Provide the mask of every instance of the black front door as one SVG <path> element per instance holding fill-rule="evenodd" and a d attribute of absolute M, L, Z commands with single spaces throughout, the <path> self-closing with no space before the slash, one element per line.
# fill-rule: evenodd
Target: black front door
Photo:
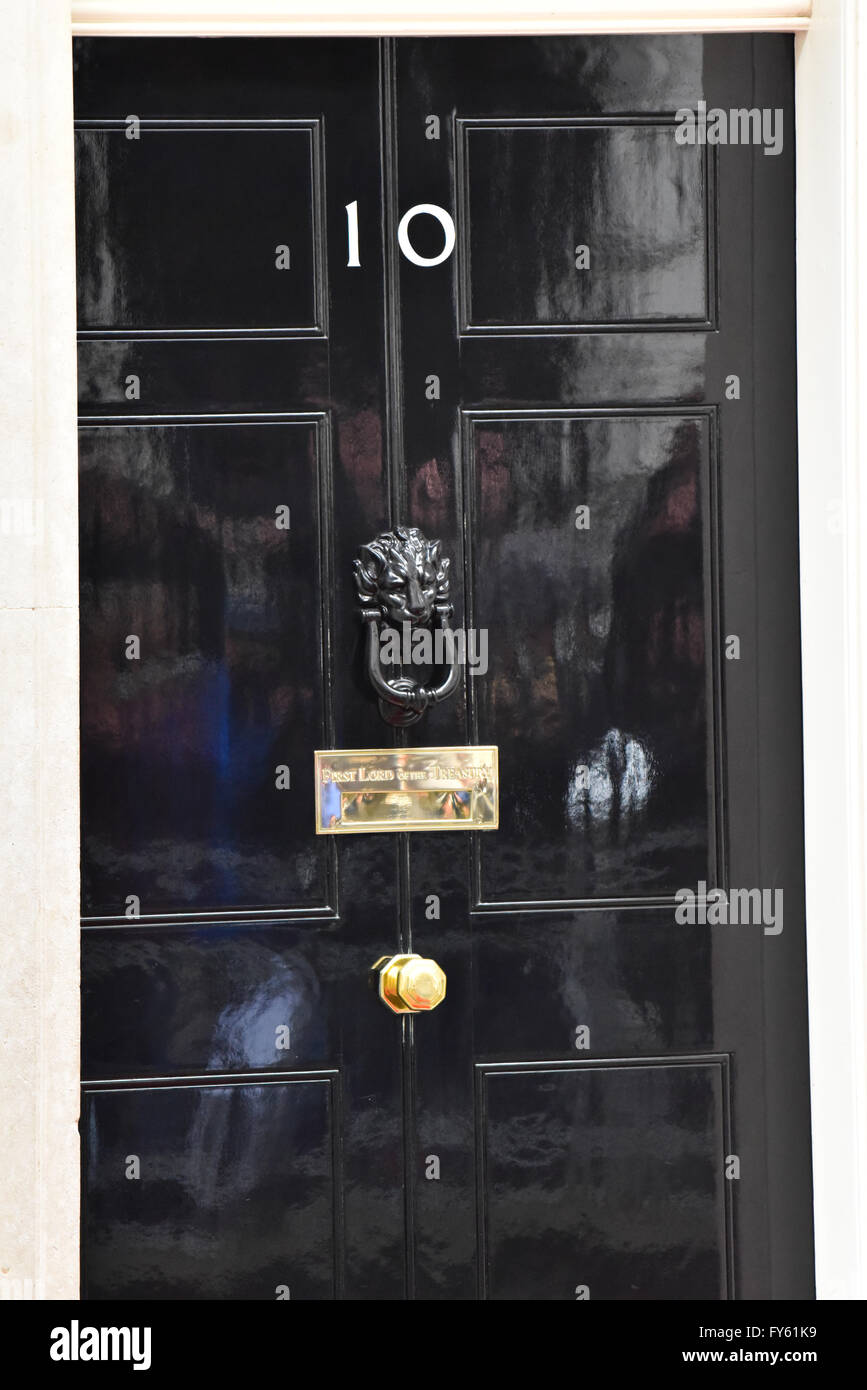
<path fill-rule="evenodd" d="M 803 918 L 795 454 L 792 47 L 784 37 L 535 40 L 77 40 L 76 50 L 81 439 L 85 1294 L 88 1298 L 669 1299 L 812 1296 Z M 457 691 L 404 730 L 385 722 L 368 679 L 353 565 L 361 547 L 392 527 L 416 527 L 449 558 L 453 619 L 475 656 Z M 489 831 L 316 834 L 313 750 L 495 745 L 499 752 L 499 827 Z M 446 999 L 431 1013 L 395 1016 L 371 989 L 371 966 L 398 951 L 437 960 L 448 978 Z"/>

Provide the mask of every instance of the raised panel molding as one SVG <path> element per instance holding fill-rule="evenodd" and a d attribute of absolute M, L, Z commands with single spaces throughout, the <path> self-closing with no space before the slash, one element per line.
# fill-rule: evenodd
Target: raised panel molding
<path fill-rule="evenodd" d="M 520 119 L 455 119 L 456 193 L 460 255 L 458 269 L 459 320 L 461 336 L 557 335 L 594 332 L 713 331 L 717 326 L 716 250 L 716 148 L 675 146 L 673 114 Z M 656 197 L 654 232 L 658 228 L 660 190 L 667 187 L 671 242 L 689 245 L 676 283 L 692 282 L 680 309 L 669 299 L 642 307 L 654 279 L 643 284 L 640 274 L 621 284 L 617 267 L 617 241 L 623 235 L 632 257 L 650 197 Z M 488 137 L 488 150 L 477 158 L 480 172 L 475 179 L 493 181 L 487 210 L 490 221 L 482 227 L 485 256 L 479 256 L 475 282 L 487 277 L 495 304 L 513 301 L 518 312 L 500 322 L 476 306 L 485 294 L 474 283 L 473 247 L 476 223 L 485 216 L 475 189 L 470 146 L 472 137 Z M 644 158 L 627 149 L 624 162 L 629 184 L 616 191 L 607 190 L 593 206 L 580 203 L 582 188 L 596 189 L 606 169 L 617 171 L 616 145 L 647 141 Z M 634 214 L 634 224 L 598 227 L 596 221 L 610 205 Z M 691 217 L 683 193 L 683 160 L 693 159 L 692 228 L 682 226 Z M 674 148 L 679 165 L 666 185 L 659 165 Z M 590 269 L 576 269 L 573 258 L 577 243 L 589 246 Z M 515 142 L 535 136 L 537 147 L 519 162 Z M 583 158 L 588 170 L 574 173 L 574 188 L 564 183 L 568 167 Z M 646 170 L 647 186 L 633 191 L 637 171 Z M 567 149 L 550 149 L 545 163 L 546 147 L 571 137 Z M 521 191 L 510 198 L 510 170 Z M 554 188 L 551 203 L 541 206 L 546 190 Z M 531 186 L 536 170 L 543 177 L 538 189 Z M 595 302 L 611 292 L 617 302 Z M 533 318 L 527 313 L 531 300 L 537 308 Z M 667 297 L 674 291 L 671 281 L 664 286 Z"/>
<path fill-rule="evenodd" d="M 701 456 L 698 461 L 699 481 L 704 494 L 700 500 L 705 639 L 708 811 L 706 882 L 723 885 L 727 880 L 724 778 L 725 754 L 721 714 L 719 633 L 721 629 L 719 580 L 719 410 L 715 404 L 689 407 L 645 406 L 606 408 L 588 407 L 489 409 L 471 407 L 461 412 L 461 447 L 464 509 L 466 620 L 469 627 L 488 626 L 490 615 L 481 610 L 478 589 L 477 521 L 478 497 L 474 435 L 478 425 L 539 423 L 660 420 L 697 421 L 702 438 Z M 670 892 L 649 891 L 639 894 L 600 891 L 583 896 L 527 891 L 524 897 L 503 892 L 503 898 L 492 898 L 486 880 L 483 858 L 486 851 L 492 852 L 482 836 L 472 836 L 472 879 L 471 912 L 510 913 L 662 907 L 673 907 L 676 887 L 690 886 L 688 881 L 673 885 Z M 467 682 L 470 726 L 474 742 L 483 742 L 495 732 L 480 722 L 480 698 L 475 682 Z M 508 797 L 508 757 L 501 747 L 501 796 Z M 491 654 L 492 674 L 485 677 L 488 682 L 496 669 L 496 652 Z"/>
<path fill-rule="evenodd" d="M 342 1112 L 340 1072 L 332 1070 L 277 1077 L 265 1074 L 83 1084 L 82 1091 L 82 1163 L 90 1191 L 82 1229 L 83 1296 L 91 1299 L 153 1297 L 232 1299 L 259 1277 L 261 1301 L 274 1301 L 283 1285 L 294 1299 L 335 1299 L 342 1291 L 342 1210 L 339 1161 Z M 190 1202 L 200 1215 L 194 1235 L 184 1227 Z M 136 1233 L 126 1245 L 116 1236 L 126 1226 Z"/>
<path fill-rule="evenodd" d="M 732 1148 L 729 1058 L 723 1054 L 693 1056 L 489 1063 L 476 1064 L 477 1195 L 479 1238 L 479 1298 L 574 1301 L 583 1285 L 590 1300 L 615 1297 L 614 1288 L 631 1288 L 631 1299 L 734 1298 L 731 1183 L 725 1180 L 725 1161 Z M 528 1267 L 523 1256 L 533 1249 L 521 1236 L 525 1219 L 528 1229 L 544 1229 L 545 1262 Z M 505 1203 L 503 1218 L 498 1220 L 497 1201 Z"/>
<path fill-rule="evenodd" d="M 139 114 L 139 138 L 126 140 L 127 119 L 76 119 L 79 239 L 83 245 L 98 247 L 85 264 L 79 264 L 79 339 L 138 339 L 327 338 L 327 275 L 323 120 L 157 119 Z M 173 190 L 162 185 L 175 169 L 175 161 L 157 158 L 158 190 L 145 181 L 139 192 L 140 215 L 134 220 L 146 233 L 139 247 L 132 231 L 106 237 L 100 252 L 98 237 L 112 210 L 108 148 L 97 148 L 92 137 L 116 135 L 121 158 L 145 160 L 155 139 L 175 135 L 188 145 L 192 139 L 243 135 L 273 141 L 275 136 L 304 137 L 307 145 L 304 195 L 285 187 L 276 156 L 266 163 L 269 175 L 261 180 L 262 191 L 274 199 L 286 194 L 284 216 L 291 218 L 309 202 L 303 233 L 279 218 L 276 204 L 256 214 L 271 234 L 247 246 L 247 276 L 238 260 L 227 259 L 229 247 L 218 207 L 204 208 L 193 186 L 202 162 L 198 159 L 176 169 L 182 182 Z M 178 298 L 177 321 L 169 321 L 167 292 L 172 293 L 172 266 L 147 267 L 147 218 L 151 215 L 170 220 L 175 213 L 175 204 L 160 208 L 153 195 L 187 196 L 191 221 L 170 244 L 180 251 L 174 270 Z M 183 299 L 194 268 L 211 278 L 200 286 L 209 298 L 214 281 L 234 288 L 237 309 L 250 302 L 261 306 L 252 323 L 235 323 L 227 312 L 224 322 L 206 324 L 182 321 Z M 249 199 L 239 199 L 231 167 L 233 159 L 237 177 L 247 177 L 251 164 L 224 143 L 222 153 L 214 154 L 213 183 L 217 197 L 225 199 L 224 214 L 236 219 L 228 239 L 243 237 Z M 267 322 L 265 315 L 286 285 L 297 307 L 289 322 Z M 291 256 L 302 261 L 287 270 L 275 269 L 276 247 L 289 243 Z M 163 295 L 162 313 L 155 313 L 156 322 L 144 321 L 144 306 L 149 293 Z M 128 263 L 112 265 L 111 254 L 134 238 Z M 140 301 L 131 322 L 123 320 L 129 298 Z M 89 214 L 94 226 L 80 227 Z M 99 310 L 107 321 L 93 321 Z M 129 184 L 123 198 L 129 209 Z M 273 277 L 273 291 L 265 284 Z"/>
<path fill-rule="evenodd" d="M 310 652 L 311 672 L 315 672 L 320 687 L 319 728 L 323 747 L 333 743 L 334 717 L 331 670 L 333 615 L 332 552 L 332 448 L 330 412 L 297 412 L 280 415 L 247 415 L 80 416 L 79 430 L 159 431 L 171 428 L 194 431 L 254 428 L 301 428 L 308 431 L 313 442 L 315 483 L 311 521 L 318 535 L 319 572 L 310 578 L 318 593 L 317 621 L 320 635 L 318 650 Z M 338 913 L 337 861 L 335 847 L 327 841 L 324 848 L 313 837 L 313 812 L 310 808 L 310 844 L 320 862 L 324 892 L 321 902 L 252 904 L 227 909 L 218 904 L 174 904 L 171 910 L 148 911 L 146 901 L 142 901 L 140 916 L 130 920 L 124 916 L 121 903 L 116 914 L 94 913 L 84 915 L 82 926 L 92 929 L 137 926 L 151 923 L 175 925 L 205 921 L 265 921 L 280 918 L 289 919 L 334 920 Z M 290 769 L 303 790 L 309 782 L 302 767 Z M 87 679 L 87 662 L 83 659 L 82 674 L 83 690 Z M 262 770 L 275 771 L 269 760 Z"/>

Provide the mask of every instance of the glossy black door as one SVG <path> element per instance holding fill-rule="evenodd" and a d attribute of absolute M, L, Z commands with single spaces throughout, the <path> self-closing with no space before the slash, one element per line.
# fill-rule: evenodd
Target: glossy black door
<path fill-rule="evenodd" d="M 87 1297 L 469 1299 L 806 1297 L 812 1293 L 804 972 L 795 503 L 792 52 L 788 39 L 634 38 L 499 41 L 77 41 L 82 537 L 85 1285 Z M 445 539 L 459 624 L 487 630 L 489 667 L 406 734 L 385 727 L 365 677 L 351 566 L 359 544 L 396 521 Z M 388 746 L 397 738 L 416 744 L 495 743 L 500 749 L 501 829 L 486 835 L 314 837 L 312 750 Z M 393 948 L 423 951 L 447 970 L 448 998 L 430 1017 L 396 1019 L 368 991 L 368 966 Z M 679 143 L 674 113 L 703 99 L 709 107 L 781 110 L 784 149 Z M 784 890 L 784 929 L 678 924 L 674 894 L 700 888 Z M 417 265 L 397 250 L 399 218 L 426 203 L 455 219 L 456 251 L 435 265 Z M 439 259 L 441 222 L 420 212 L 408 229 L 415 256 Z M 359 266 L 350 261 L 351 204 L 357 203 Z"/>
<path fill-rule="evenodd" d="M 792 44 L 785 38 L 626 38 L 399 42 L 393 65 L 395 215 L 424 202 L 454 211 L 458 252 L 433 268 L 399 262 L 401 421 L 407 519 L 443 538 L 464 569 L 464 623 L 489 632 L 489 672 L 466 680 L 466 705 L 437 708 L 412 742 L 493 742 L 500 747 L 501 829 L 454 845 L 434 836 L 413 836 L 407 874 L 415 950 L 437 958 L 450 980 L 446 1006 L 414 1024 L 414 1270 L 418 1298 L 675 1299 L 812 1296 L 812 1271 L 803 925 L 795 439 Z M 762 145 L 679 143 L 675 114 L 702 101 L 711 109 L 764 109 L 783 127 L 783 150 L 766 154 Z M 675 893 L 782 888 L 784 927 L 679 925 Z M 418 250 L 433 257 L 442 246 L 440 228 L 418 217 Z M 427 139 L 431 114 L 440 117 L 441 140 Z M 436 374 L 441 398 L 429 401 L 425 383 Z"/>
<path fill-rule="evenodd" d="M 87 1297 L 402 1298 L 405 1289 L 401 1054 L 391 1017 L 368 1000 L 367 969 L 398 938 L 396 843 L 382 838 L 335 847 L 313 835 L 312 749 L 375 744 L 381 723 L 349 661 L 358 640 L 350 559 L 360 539 L 388 522 L 388 494 L 380 444 L 386 415 L 378 43 L 76 42 L 81 447 L 85 1188 L 84 1286 Z M 358 198 L 367 272 L 347 268 L 345 203 Z"/>

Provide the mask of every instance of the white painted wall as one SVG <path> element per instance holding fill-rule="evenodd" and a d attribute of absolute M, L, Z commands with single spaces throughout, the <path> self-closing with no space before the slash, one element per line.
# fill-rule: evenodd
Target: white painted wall
<path fill-rule="evenodd" d="M 867 761 L 867 342 L 867 270 L 858 253 L 867 253 L 867 7 L 858 0 L 816 0 L 808 36 L 798 40 L 796 79 L 799 453 L 808 954 L 817 1278 L 820 1298 L 867 1298 L 867 973 L 867 877 Z"/>
<path fill-rule="evenodd" d="M 79 915 L 77 458 L 71 64 L 67 0 L 17 0 L 0 11 L 0 516 L 0 1006 L 0 1297 L 75 1297 L 78 1278 L 78 919 Z"/>

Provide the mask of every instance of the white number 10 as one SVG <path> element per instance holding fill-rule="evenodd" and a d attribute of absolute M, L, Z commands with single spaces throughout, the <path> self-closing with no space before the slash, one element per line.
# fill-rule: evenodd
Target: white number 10
<path fill-rule="evenodd" d="M 450 257 L 455 247 L 456 235 L 453 219 L 447 211 L 438 205 L 425 203 L 416 205 L 408 210 L 401 219 L 397 231 L 398 245 L 404 257 L 413 264 L 424 267 L 437 266 Z M 440 223 L 444 234 L 444 245 L 440 253 L 432 257 L 423 257 L 417 253 L 410 242 L 409 229 L 414 218 L 422 214 L 432 216 Z M 360 268 L 359 249 L 358 202 L 346 204 L 348 249 L 347 268 Z"/>

